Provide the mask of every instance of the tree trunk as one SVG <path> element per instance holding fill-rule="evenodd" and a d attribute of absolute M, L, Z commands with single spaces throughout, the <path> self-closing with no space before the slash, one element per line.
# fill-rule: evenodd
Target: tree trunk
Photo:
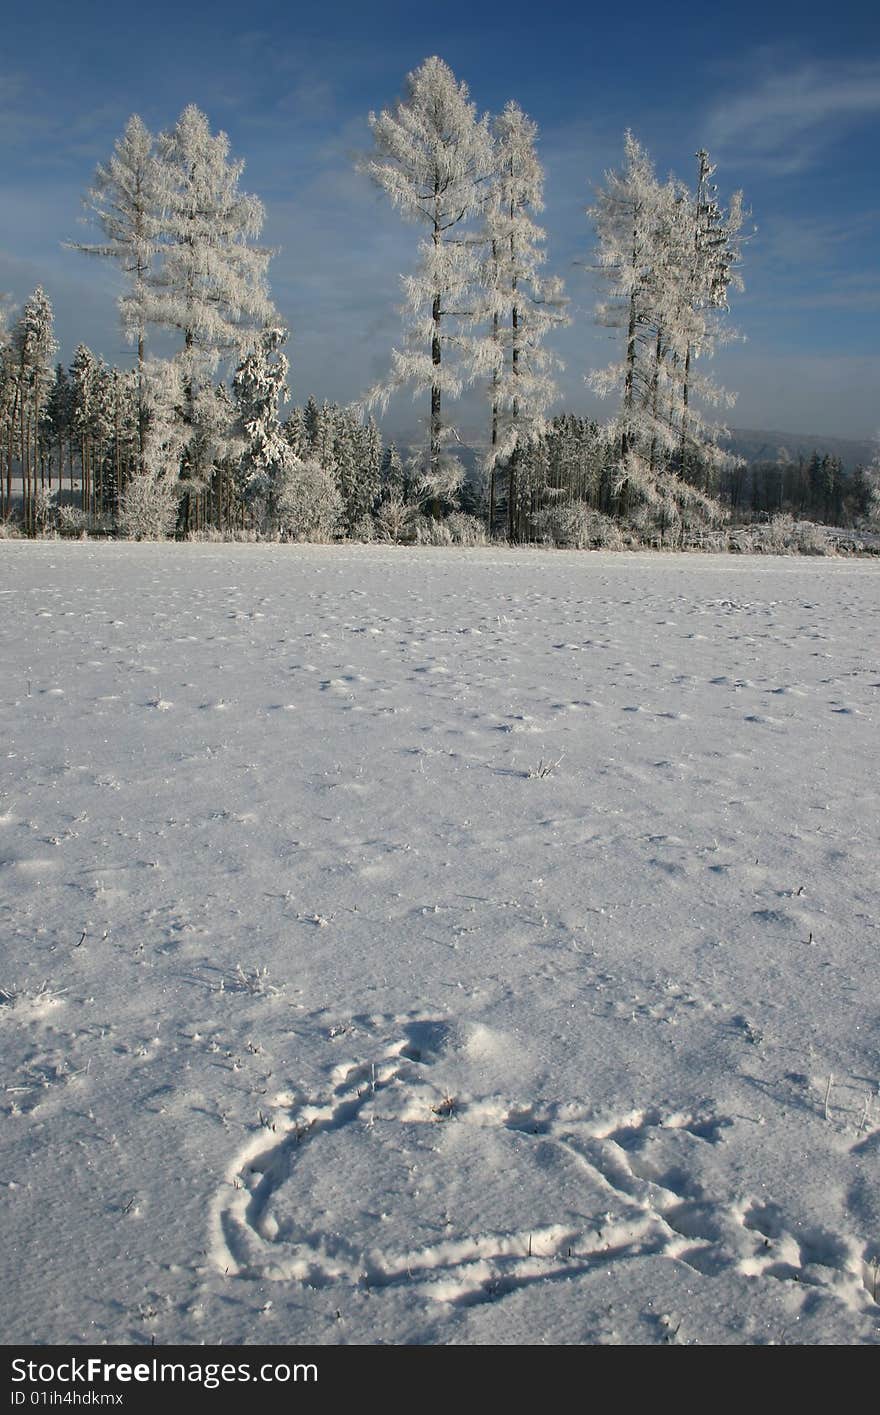
<path fill-rule="evenodd" d="M 441 386 L 439 380 L 439 374 L 441 363 L 441 345 L 440 328 L 442 315 L 441 310 L 441 291 L 435 291 L 432 305 L 432 317 L 433 323 L 431 353 L 436 382 L 432 382 L 431 394 L 430 447 L 430 473 L 432 481 L 436 482 L 439 471 L 439 464 L 441 445 Z M 441 233 L 439 214 L 439 182 L 435 179 L 435 210 L 432 237 L 435 248 L 440 245 Z M 432 514 L 439 519 L 439 500 L 435 495 L 432 502 Z"/>
<path fill-rule="evenodd" d="M 633 273 L 633 286 L 630 297 L 627 339 L 624 392 L 624 425 L 621 438 L 621 461 L 625 460 L 630 449 L 629 422 L 633 399 L 634 375 L 636 356 L 637 304 L 636 296 L 635 279 L 638 256 L 638 239 L 637 228 L 634 220 L 631 265 Z"/>

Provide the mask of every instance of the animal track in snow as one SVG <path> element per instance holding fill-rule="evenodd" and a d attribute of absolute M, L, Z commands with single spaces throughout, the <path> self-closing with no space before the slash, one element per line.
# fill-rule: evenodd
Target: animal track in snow
<path fill-rule="evenodd" d="M 831 1294 L 855 1311 L 873 1305 L 864 1278 L 864 1255 L 851 1237 L 806 1229 L 769 1202 L 723 1192 L 718 1153 L 734 1120 L 709 1110 L 697 1113 L 652 1107 L 603 1119 L 586 1103 L 527 1104 L 447 1089 L 445 1073 L 456 1073 L 460 1039 L 445 1019 L 414 1016 L 360 1021 L 349 1040 L 373 1041 L 361 1059 L 350 1058 L 332 1067 L 325 1096 L 299 1097 L 280 1092 L 257 1130 L 232 1160 L 210 1211 L 210 1250 L 214 1267 L 225 1275 L 302 1282 L 316 1288 L 335 1283 L 375 1290 L 405 1285 L 424 1298 L 457 1305 L 486 1302 L 541 1281 L 576 1277 L 603 1265 L 651 1256 L 680 1262 L 702 1274 L 799 1282 Z M 342 1045 L 350 1036 L 347 1028 L 334 1032 Z"/>

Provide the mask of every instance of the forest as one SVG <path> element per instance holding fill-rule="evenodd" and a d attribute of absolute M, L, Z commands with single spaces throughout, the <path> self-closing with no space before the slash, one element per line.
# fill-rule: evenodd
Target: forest
<path fill-rule="evenodd" d="M 268 274 L 272 251 L 259 244 L 266 213 L 260 199 L 240 189 L 244 164 L 194 104 L 158 136 L 133 115 L 84 196 L 100 240 L 71 247 L 119 268 L 119 321 L 136 354 L 133 367 L 115 368 L 80 343 L 68 369 L 58 362 L 50 296 L 39 286 L 18 312 L 0 307 L 0 533 L 360 541 L 472 545 L 492 539 L 573 547 L 638 545 L 818 549 L 826 544 L 810 525 L 875 529 L 880 523 L 880 461 L 847 472 L 837 458 L 816 454 L 749 465 L 729 450 L 723 414 L 735 401 L 706 371 L 715 349 L 739 336 L 730 323 L 730 299 L 740 289 L 749 218 L 740 192 L 721 202 L 708 152 L 698 152 L 694 184 L 657 177 L 647 150 L 627 131 L 620 169 L 606 173 L 587 211 L 594 237 L 595 319 L 614 333 L 618 356 L 605 368 L 585 372 L 585 382 L 611 409 L 605 423 L 558 410 L 552 332 L 572 318 L 561 278 L 547 274 L 537 125 L 511 100 L 499 116 L 479 115 L 468 88 L 435 56 L 407 76 L 403 97 L 368 120 L 374 146 L 357 165 L 417 232 L 411 271 L 402 277 L 401 338 L 388 355 L 386 375 L 352 408 L 321 401 L 290 402 L 287 331 L 273 305 Z M 384 441 L 377 418 L 402 390 L 410 392 L 421 416 L 405 449 Z M 481 445 L 462 445 L 456 423 L 456 404 L 465 390 L 481 395 L 485 412 Z M 156 335 L 178 346 L 167 358 L 149 352 Z"/>

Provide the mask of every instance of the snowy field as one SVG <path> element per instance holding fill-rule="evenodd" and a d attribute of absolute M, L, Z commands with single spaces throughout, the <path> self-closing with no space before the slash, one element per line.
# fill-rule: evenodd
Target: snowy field
<path fill-rule="evenodd" d="M 9 544 L 0 545 L 3 794 L 0 800 L 2 1337 L 5 1342 L 620 1343 L 876 1343 L 880 1334 L 880 892 L 877 875 L 880 565 L 872 562 L 355 547 Z"/>

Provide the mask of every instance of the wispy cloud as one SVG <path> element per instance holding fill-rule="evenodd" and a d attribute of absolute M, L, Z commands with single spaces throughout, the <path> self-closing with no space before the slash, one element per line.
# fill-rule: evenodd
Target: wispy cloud
<path fill-rule="evenodd" d="M 829 144 L 852 126 L 880 112 L 880 62 L 859 64 L 805 64 L 796 69 L 765 71 L 759 80 L 721 103 L 710 113 L 708 130 L 711 147 L 729 160 L 747 162 L 782 174 L 800 171 L 814 164 Z"/>

